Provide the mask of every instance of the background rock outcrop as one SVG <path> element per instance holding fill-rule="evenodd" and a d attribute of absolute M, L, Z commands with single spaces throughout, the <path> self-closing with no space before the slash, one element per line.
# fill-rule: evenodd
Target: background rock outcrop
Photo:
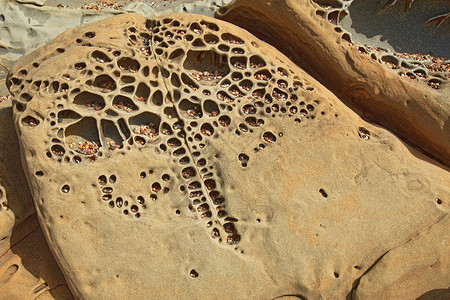
<path fill-rule="evenodd" d="M 436 241 L 449 238 L 444 226 L 448 223 L 450 174 L 446 168 L 429 160 L 387 131 L 363 120 L 339 101 L 333 94 L 274 48 L 236 26 L 207 17 L 179 14 L 149 19 L 136 14 L 127 14 L 72 29 L 18 62 L 7 80 L 13 97 L 14 121 L 20 142 L 25 171 L 47 241 L 75 296 L 85 299 L 112 298 L 225 298 L 275 298 L 289 295 L 310 298 L 339 298 L 391 290 L 397 275 L 411 274 L 402 252 L 415 245 L 420 257 L 434 251 L 423 263 L 434 265 L 426 273 L 439 279 L 410 290 L 407 280 L 404 287 L 410 297 L 417 297 L 433 289 L 447 289 L 449 273 L 446 246 Z M 363 288 L 373 274 L 390 275 L 372 292 Z M 389 271 L 396 264 L 406 265 L 395 275 Z"/>

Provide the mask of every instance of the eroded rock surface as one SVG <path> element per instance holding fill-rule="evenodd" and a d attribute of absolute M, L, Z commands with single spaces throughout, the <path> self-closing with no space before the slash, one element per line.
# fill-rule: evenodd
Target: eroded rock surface
<path fill-rule="evenodd" d="M 291 0 L 257 2 L 250 0 L 235 0 L 227 6 L 220 8 L 216 16 L 248 30 L 260 38 L 276 47 L 335 94 L 344 102 L 368 118 L 390 130 L 409 143 L 416 146 L 448 166 L 450 165 L 450 94 L 448 61 L 431 61 L 422 54 L 415 58 L 404 54 L 394 54 L 378 48 L 365 47 L 353 43 L 351 35 L 339 26 L 339 21 L 346 13 L 345 9 L 349 2 L 342 0 L 295 1 Z"/>
<path fill-rule="evenodd" d="M 177 14 L 151 20 L 135 14 L 127 14 L 72 29 L 16 64 L 8 80 L 13 99 L 15 123 L 20 140 L 25 169 L 45 236 L 75 296 L 85 299 L 111 298 L 264 299 L 289 297 L 324 298 L 343 298 L 352 292 L 393 249 L 404 247 L 426 228 L 439 227 L 448 216 L 450 175 L 444 167 L 417 158 L 418 154 L 387 131 L 364 121 L 340 102 L 335 96 L 278 51 L 236 26 L 207 17 Z M 440 282 L 432 282 L 418 293 L 447 288 Z M 425 254 L 440 245 L 431 243 Z M 448 266 L 439 276 L 448 277 Z"/>
<path fill-rule="evenodd" d="M 49 42 L 67 29 L 75 27 L 81 24 L 100 20 L 118 14 L 129 12 L 135 12 L 150 17 L 177 12 L 202 14 L 213 16 L 216 9 L 231 0 L 174 0 L 168 1 L 164 0 L 146 1 L 129 0 L 119 1 L 124 6 L 117 10 L 117 6 L 100 4 L 95 1 L 66 0 L 62 2 L 58 0 L 49 0 L 44 7 L 23 3 L 28 2 L 45 2 L 42 0 L 0 1 L 0 97 L 7 90 L 4 81 L 10 68 L 17 60 Z"/>
<path fill-rule="evenodd" d="M 19 147 L 11 116 L 12 108 L 6 106 L 3 102 L 0 106 L 0 138 L 2 142 L 0 146 L 0 270 L 0 300 L 40 299 L 72 299 L 70 291 L 60 270 L 47 245 L 37 218 L 29 189 L 20 162 Z"/>

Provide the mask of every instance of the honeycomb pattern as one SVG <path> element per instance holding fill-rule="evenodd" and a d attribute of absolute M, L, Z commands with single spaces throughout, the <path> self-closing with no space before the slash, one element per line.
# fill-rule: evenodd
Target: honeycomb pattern
<path fill-rule="evenodd" d="M 267 125 L 276 117 L 300 126 L 332 111 L 332 105 L 326 105 L 318 98 L 314 88 L 293 73 L 290 67 L 278 59 L 264 56 L 257 42 L 247 40 L 220 29 L 218 24 L 204 20 L 192 21 L 170 18 L 148 19 L 145 24 L 129 25 L 123 33 L 127 43 L 120 49 L 95 46 L 95 32 L 89 30 L 75 40 L 76 47 L 88 47 L 88 58 L 75 61 L 51 80 L 42 80 L 30 75 L 25 69 L 11 76 L 10 89 L 14 96 L 14 106 L 21 130 L 30 130 L 43 125 L 48 126 L 47 159 L 62 164 L 91 164 L 133 151 L 153 150 L 159 155 L 166 155 L 178 161 L 179 174 L 157 174 L 152 170 L 142 170 L 134 176 L 147 187 L 139 194 L 129 196 L 115 186 L 122 179 L 113 174 L 103 174 L 94 178 L 105 207 L 129 217 L 144 218 L 146 211 L 154 201 L 159 201 L 176 186 L 189 198 L 189 209 L 202 219 L 213 240 L 234 246 L 241 238 L 237 225 L 238 219 L 227 210 L 221 175 L 215 168 L 215 161 L 221 156 L 207 157 L 203 150 L 223 135 L 250 135 L 260 141 L 252 148 L 255 153 L 279 141 L 284 134 Z M 43 95 L 51 107 L 43 115 L 28 107 L 37 94 Z M 240 152 L 235 161 L 243 169 L 251 165 L 253 153 Z M 71 193 L 70 184 L 61 187 L 62 194 Z M 63 56 L 66 49 L 58 48 L 55 53 Z M 33 62 L 31 72 L 39 68 L 39 62 Z"/>
<path fill-rule="evenodd" d="M 342 34 L 341 39 L 357 50 L 360 55 L 369 55 L 374 60 L 382 64 L 388 69 L 402 77 L 415 81 L 420 84 L 425 84 L 431 88 L 436 89 L 440 89 L 442 85 L 447 82 L 450 77 L 450 61 L 443 58 L 433 57 L 431 55 L 400 53 L 392 53 L 387 50 L 382 48 L 356 44 L 351 40 L 351 35 L 343 30 L 338 24 L 348 13 L 347 9 L 351 4 L 353 0 L 314 0 L 317 7 L 316 14 L 319 17 L 328 20 L 331 24 L 335 25 L 335 31 Z M 390 1 L 384 6 L 386 7 L 396 2 Z"/>

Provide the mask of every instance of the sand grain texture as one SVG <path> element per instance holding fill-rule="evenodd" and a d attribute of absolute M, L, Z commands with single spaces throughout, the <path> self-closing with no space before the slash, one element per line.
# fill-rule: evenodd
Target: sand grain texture
<path fill-rule="evenodd" d="M 81 298 L 156 299 L 269 299 L 286 296 L 341 299 L 352 293 L 370 293 L 363 290 L 366 278 L 376 272 L 386 275 L 393 262 L 402 263 L 405 258 L 397 253 L 415 245 L 420 256 L 432 253 L 429 262 L 439 261 L 443 265 L 426 273 L 443 279 L 412 289 L 404 285 L 409 297 L 418 297 L 431 290 L 448 288 L 449 268 L 436 238 L 449 239 L 444 228 L 448 218 L 450 176 L 446 168 L 427 160 L 386 130 L 366 122 L 344 105 L 330 92 L 276 49 L 234 25 L 203 16 L 179 14 L 149 19 L 136 14 L 127 14 L 72 29 L 16 63 L 7 80 L 13 98 L 14 121 L 19 137 L 24 168 L 47 241 L 74 295 Z M 381 290 L 388 291 L 396 282 L 392 279 L 378 282 Z M 409 268 L 401 271 L 409 277 Z"/>

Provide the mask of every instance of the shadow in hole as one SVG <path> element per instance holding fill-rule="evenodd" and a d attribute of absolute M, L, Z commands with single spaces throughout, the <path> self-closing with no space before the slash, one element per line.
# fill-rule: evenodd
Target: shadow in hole
<path fill-rule="evenodd" d="M 42 278 L 48 286 L 29 286 L 30 290 L 34 290 L 37 296 L 47 290 L 56 299 L 74 299 L 61 272 L 48 246 L 38 221 L 28 184 L 21 163 L 19 145 L 12 119 L 12 108 L 5 103 L 0 106 L 0 139 L 3 143 L 0 143 L 0 177 L 5 190 L 9 209 L 13 212 L 15 220 L 10 239 L 11 252 L 20 257 L 21 263 L 27 272 L 22 271 L 21 275 L 29 279 L 33 276 L 38 279 Z M 26 285 L 27 279 L 22 284 L 28 288 Z"/>
<path fill-rule="evenodd" d="M 279 296 L 278 297 L 271 299 L 274 300 L 295 300 L 293 299 L 307 300 L 307 298 L 303 296 L 294 294 L 287 294 L 289 295 L 285 295 Z"/>
<path fill-rule="evenodd" d="M 411 8 L 408 11 L 404 12 L 405 0 L 400 0 L 393 6 L 382 9 L 387 0 L 369 1 L 354 0 L 349 8 L 352 24 L 343 21 L 341 25 L 353 34 L 352 38 L 359 43 L 375 46 L 383 47 L 383 43 L 377 43 L 373 37 L 381 35 L 381 41 L 386 40 L 397 52 L 420 53 L 429 54 L 440 57 L 450 57 L 450 51 L 448 45 L 448 41 L 450 30 L 450 21 L 448 20 L 441 24 L 439 28 L 435 29 L 436 23 L 425 24 L 428 19 L 445 13 L 450 12 L 450 6 L 448 1 L 440 0 L 413 1 Z M 361 36 L 359 34 L 365 35 L 368 39 Z"/>
<path fill-rule="evenodd" d="M 446 289 L 437 289 L 431 290 L 425 293 L 416 299 L 417 300 L 446 300 L 450 299 L 450 287 Z"/>

